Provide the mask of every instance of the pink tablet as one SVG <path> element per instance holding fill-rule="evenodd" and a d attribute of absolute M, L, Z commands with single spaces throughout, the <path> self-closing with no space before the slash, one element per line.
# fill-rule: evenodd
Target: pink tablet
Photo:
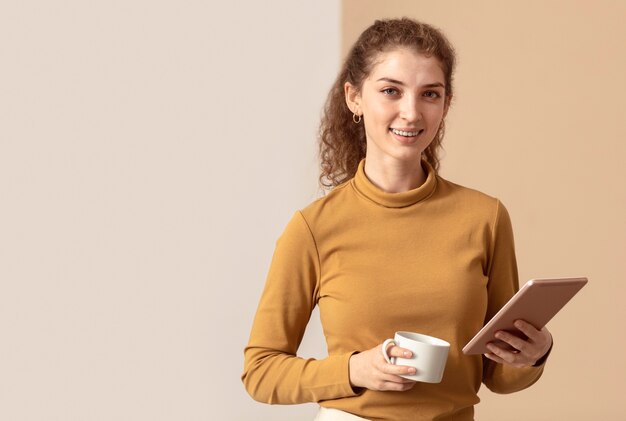
<path fill-rule="evenodd" d="M 505 330 L 522 337 L 526 337 L 513 324 L 515 320 L 522 319 L 530 323 L 538 329 L 543 328 L 554 316 L 588 281 L 585 277 L 578 278 L 546 279 L 533 279 L 527 282 L 474 337 L 463 349 L 464 354 L 483 354 L 489 352 L 485 345 L 489 342 L 501 342 L 494 337 L 495 332 L 499 330 Z"/>

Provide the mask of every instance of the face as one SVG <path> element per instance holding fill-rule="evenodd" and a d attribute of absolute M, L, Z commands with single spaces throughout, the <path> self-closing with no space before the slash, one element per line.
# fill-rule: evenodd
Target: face
<path fill-rule="evenodd" d="M 364 82 L 360 92 L 356 91 L 348 82 L 345 86 L 346 100 L 351 110 L 362 116 L 367 140 L 367 157 L 411 161 L 418 159 L 434 138 L 447 111 L 449 103 L 445 96 L 445 77 L 438 59 L 413 52 L 407 49 L 398 49 L 380 54 L 372 71 Z"/>

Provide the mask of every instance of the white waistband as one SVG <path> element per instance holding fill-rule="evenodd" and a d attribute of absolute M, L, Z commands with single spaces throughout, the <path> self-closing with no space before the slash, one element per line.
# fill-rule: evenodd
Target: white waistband
<path fill-rule="evenodd" d="M 320 409 L 314 421 L 353 421 L 360 420 L 369 421 L 366 419 L 347 412 L 336 409 L 320 407 Z"/>

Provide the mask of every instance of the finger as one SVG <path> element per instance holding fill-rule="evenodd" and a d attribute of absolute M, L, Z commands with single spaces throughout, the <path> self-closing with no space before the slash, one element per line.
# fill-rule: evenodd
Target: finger
<path fill-rule="evenodd" d="M 385 345 L 385 343 L 383 343 L 380 345 L 382 352 L 383 353 L 388 354 L 386 355 L 391 356 L 389 353 L 390 350 L 396 346 L 392 341 L 388 341 L 390 342 Z M 387 342 L 386 340 L 385 342 Z"/>
<path fill-rule="evenodd" d="M 546 343 L 548 346 L 548 348 L 552 345 L 553 341 L 552 335 L 551 334 L 545 326 L 541 330 L 541 334 L 544 335 L 545 339 L 546 339 Z"/>
<path fill-rule="evenodd" d="M 417 382 L 416 381 L 416 380 L 407 379 L 403 377 L 401 377 L 397 375 L 388 374 L 384 374 L 381 378 L 385 381 L 404 384 L 413 383 Z"/>
<path fill-rule="evenodd" d="M 391 391 L 405 391 L 410 389 L 414 386 L 416 382 L 408 383 L 385 382 L 384 382 L 383 381 L 379 388 L 379 390 Z"/>
<path fill-rule="evenodd" d="M 496 362 L 501 364 L 505 364 L 506 362 L 502 359 L 496 355 L 490 352 L 484 354 L 485 356 L 486 357 Z"/>
<path fill-rule="evenodd" d="M 385 381 L 390 381 L 388 382 L 407 384 L 411 383 L 415 383 L 417 380 L 406 379 L 403 377 L 390 375 L 386 377 L 385 376 Z"/>
<path fill-rule="evenodd" d="M 527 337 L 533 341 L 542 341 L 542 336 L 541 332 L 532 325 L 524 320 L 520 319 L 515 321 L 514 326 L 527 336 Z"/>
<path fill-rule="evenodd" d="M 514 365 L 519 363 L 518 358 L 519 353 L 514 353 L 503 349 L 492 343 L 487 343 L 487 347 L 492 354 L 494 354 L 505 362 L 509 364 Z"/>
<path fill-rule="evenodd" d="M 497 361 L 503 364 L 507 364 L 519 368 L 524 367 L 532 364 L 531 360 L 528 355 L 518 351 L 511 352 L 503 349 L 497 346 L 492 343 L 488 343 L 487 348 L 491 351 L 490 355 L 491 354 L 495 355 L 501 361 Z"/>
<path fill-rule="evenodd" d="M 416 382 L 412 381 L 414 382 L 410 382 L 401 384 L 401 387 L 399 391 L 404 391 L 409 390 L 415 386 Z"/>
<path fill-rule="evenodd" d="M 406 391 L 411 389 L 415 386 L 416 382 L 411 382 L 403 385 L 403 387 L 402 391 Z"/>
<path fill-rule="evenodd" d="M 415 367 L 401 365 L 397 365 L 385 363 L 380 369 L 383 373 L 399 376 L 400 375 L 413 375 L 417 373 Z"/>
<path fill-rule="evenodd" d="M 528 342 L 523 339 L 516 336 L 508 332 L 504 331 L 499 331 L 495 333 L 495 337 L 500 340 L 508 344 L 516 350 L 521 351 L 527 351 L 529 347 Z M 509 351 L 515 353 L 513 350 Z"/>
<path fill-rule="evenodd" d="M 395 345 L 388 349 L 388 355 L 394 357 L 407 358 L 411 358 L 412 356 L 412 352 L 408 349 L 402 348 Z"/>

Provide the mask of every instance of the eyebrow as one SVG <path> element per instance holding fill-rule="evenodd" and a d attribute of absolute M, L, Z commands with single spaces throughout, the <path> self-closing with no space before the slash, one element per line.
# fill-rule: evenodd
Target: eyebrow
<path fill-rule="evenodd" d="M 379 79 L 376 81 L 385 81 L 391 83 L 397 84 L 402 86 L 406 86 L 403 82 L 390 78 L 384 77 Z M 435 82 L 437 83 L 432 83 L 424 85 L 422 86 L 427 88 L 436 87 L 440 87 L 445 89 L 445 85 L 439 82 Z"/>

